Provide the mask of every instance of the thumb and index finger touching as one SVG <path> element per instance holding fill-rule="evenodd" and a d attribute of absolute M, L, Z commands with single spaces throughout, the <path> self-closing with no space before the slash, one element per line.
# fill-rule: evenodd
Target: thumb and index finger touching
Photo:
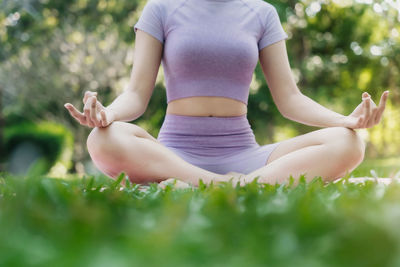
<path fill-rule="evenodd" d="M 369 109 L 371 105 L 374 115 L 374 119 L 373 117 L 374 124 L 376 124 L 380 122 L 382 116 L 385 109 L 389 93 L 389 90 L 387 90 L 382 93 L 378 106 L 375 104 L 370 95 L 366 92 L 362 93 L 362 98 L 365 109 Z"/>
<path fill-rule="evenodd" d="M 86 91 L 83 98 L 83 104 L 87 104 L 86 103 L 89 98 L 89 97 L 94 96 L 97 98 L 97 92 L 87 91 Z M 69 106 L 73 106 L 73 105 L 69 103 L 65 103 L 64 107 L 65 106 L 67 108 L 71 107 Z"/>
<path fill-rule="evenodd" d="M 81 125 L 86 125 L 88 121 L 88 119 L 84 113 L 79 111 L 75 106 L 70 103 L 65 103 L 64 106 L 67 109 L 73 118 L 74 117 Z M 97 100 L 97 92 L 87 91 L 86 91 L 83 98 L 83 102 L 84 106 L 87 104 L 88 100 L 92 97 L 94 97 L 95 104 L 97 108 L 99 108 L 101 120 L 105 122 L 107 121 L 106 115 L 104 111 L 104 106 L 98 101 Z M 101 123 L 104 124 L 108 124 L 106 123 Z"/>
<path fill-rule="evenodd" d="M 98 101 L 97 100 L 97 92 L 86 91 L 83 101 L 85 104 L 90 98 L 91 97 L 95 96 L 96 106 L 98 108 L 100 115 L 100 120 L 99 120 L 102 127 L 106 127 L 110 122 L 109 122 L 110 120 L 106 114 L 104 106 Z"/>

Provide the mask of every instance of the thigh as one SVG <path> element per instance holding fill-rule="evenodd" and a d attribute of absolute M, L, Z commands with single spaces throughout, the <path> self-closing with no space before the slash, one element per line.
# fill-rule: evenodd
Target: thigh
<path fill-rule="evenodd" d="M 301 135 L 295 137 L 287 140 L 282 141 L 273 151 L 268 159 L 267 164 L 279 158 L 284 155 L 303 148 L 308 146 L 319 145 L 334 141 L 338 139 L 338 137 L 343 137 L 344 134 L 348 132 L 349 133 L 354 132 L 353 130 L 342 127 L 328 127 L 330 128 L 325 128 L 314 131 Z"/>
<path fill-rule="evenodd" d="M 141 137 L 155 142 L 161 144 L 159 141 L 144 129 L 141 127 L 135 124 L 124 122 L 119 121 L 115 121 L 114 123 L 113 121 L 113 127 L 116 133 L 121 133 L 125 132 L 133 136 Z"/>
<path fill-rule="evenodd" d="M 98 169 L 103 172 L 112 177 L 116 177 L 123 171 L 128 175 L 132 182 L 140 183 L 160 181 L 170 177 L 177 177 L 190 179 L 194 181 L 200 177 L 209 178 L 210 176 L 214 177 L 214 174 L 190 164 L 173 151 L 152 136 L 144 129 L 134 124 L 116 121 L 104 128 L 94 128 L 90 134 L 87 141 L 87 145 L 90 156 Z"/>
<path fill-rule="evenodd" d="M 168 154 L 176 154 L 168 149 L 154 137 L 141 127 L 131 123 L 116 121 L 104 128 L 93 128 L 88 137 L 87 146 L 92 158 L 102 157 L 108 155 L 113 155 L 113 158 L 119 158 L 115 156 L 116 155 L 122 156 L 131 154 L 133 150 L 131 147 L 136 140 L 136 138 L 151 141 L 153 147 L 156 149 L 168 150 Z"/>

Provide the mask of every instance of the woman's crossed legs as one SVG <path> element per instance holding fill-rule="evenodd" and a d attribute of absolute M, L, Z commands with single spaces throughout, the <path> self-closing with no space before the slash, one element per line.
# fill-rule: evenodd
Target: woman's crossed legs
<path fill-rule="evenodd" d="M 206 184 L 212 181 L 227 181 L 233 176 L 229 174 L 222 175 L 214 173 L 198 167 L 187 162 L 166 147 L 142 128 L 134 124 L 116 121 L 105 128 L 94 128 L 88 137 L 87 144 L 88 150 L 93 161 L 100 170 L 109 176 L 114 178 L 123 171 L 128 175 L 132 182 L 138 183 L 159 182 L 172 177 L 196 185 L 201 178 Z M 243 181 L 249 182 L 258 176 L 258 181 L 266 183 L 280 183 L 286 181 L 291 174 L 296 179 L 301 174 L 306 174 L 307 179 L 311 179 L 316 176 L 321 176 L 324 180 L 329 181 L 339 178 L 359 165 L 364 157 L 365 146 L 354 130 L 338 127 L 321 129 L 284 141 L 273 151 L 268 160 L 268 164 L 246 175 L 242 175 Z"/>
<path fill-rule="evenodd" d="M 197 185 L 200 178 L 207 184 L 213 180 L 228 180 L 226 175 L 217 174 L 203 169 L 188 163 L 162 144 L 141 127 L 130 123 L 116 121 L 105 128 L 94 127 L 87 140 L 87 146 L 90 155 L 97 168 L 114 179 L 123 171 L 127 174 L 132 182 L 145 184 L 151 182 L 160 182 L 172 177 Z"/>
<path fill-rule="evenodd" d="M 365 149 L 365 144 L 356 131 L 348 128 L 340 127 L 330 127 L 321 129 L 289 139 L 281 142 L 271 154 L 266 165 L 250 173 L 243 178 L 245 182 L 253 180 L 255 176 L 260 176 L 258 180 L 260 182 L 275 184 L 287 181 L 291 174 L 296 180 L 300 175 L 305 174 L 306 179 L 310 180 L 317 176 L 321 176 L 324 181 L 332 181 L 342 177 L 353 170 L 363 161 Z"/>

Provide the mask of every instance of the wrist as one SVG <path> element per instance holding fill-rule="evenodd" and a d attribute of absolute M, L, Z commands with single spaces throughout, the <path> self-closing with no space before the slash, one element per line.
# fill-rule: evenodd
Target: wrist
<path fill-rule="evenodd" d="M 111 123 L 112 121 L 116 121 L 117 119 L 116 113 L 117 114 L 112 108 L 107 107 L 106 109 L 107 117 L 110 118 Z"/>
<path fill-rule="evenodd" d="M 340 114 L 337 120 L 337 126 L 342 127 L 347 127 L 348 122 L 347 121 L 347 116 L 341 115 Z"/>
<path fill-rule="evenodd" d="M 341 118 L 341 122 L 339 126 L 353 129 L 355 124 L 357 120 L 353 117 L 349 116 L 344 116 Z"/>

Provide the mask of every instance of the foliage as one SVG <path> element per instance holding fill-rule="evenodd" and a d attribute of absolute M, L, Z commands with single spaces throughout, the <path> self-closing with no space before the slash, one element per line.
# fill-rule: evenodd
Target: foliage
<path fill-rule="evenodd" d="M 121 187 L 122 173 L 118 182 L 101 176 L 86 176 L 82 179 L 72 178 L 68 180 L 36 176 L 22 177 L 0 176 L 0 265 L 5 266 L 212 266 L 342 266 L 399 266 L 400 233 L 398 222 L 400 218 L 400 184 L 385 186 L 370 181 L 364 184 L 334 183 L 324 184 L 320 178 L 307 183 L 303 176 L 298 186 L 286 185 L 261 185 L 254 182 L 243 187 L 233 187 L 228 184 L 206 186 L 202 184 L 199 188 L 177 189 L 169 185 L 163 190 L 155 184 L 145 187 L 127 182 L 127 187 Z"/>
<path fill-rule="evenodd" d="M 389 89 L 391 105 L 399 102 L 400 67 L 399 62 L 400 27 L 399 18 L 400 10 L 394 8 L 386 2 L 374 1 L 294 1 L 270 1 L 278 10 L 285 29 L 289 36 L 287 43 L 287 48 L 294 77 L 300 90 L 306 95 L 325 106 L 347 116 L 361 101 L 361 93 L 365 91 L 369 92 L 375 102 L 379 104 L 379 98 L 384 90 Z M 268 91 L 267 85 L 262 83 L 258 90 L 253 91 L 249 100 L 249 118 L 257 130 L 261 130 L 263 134 L 258 133 L 258 139 L 261 143 L 281 140 L 316 129 L 286 120 L 278 112 Z M 371 134 L 366 136 L 368 143 L 374 148 L 366 151 L 370 156 L 397 155 L 400 148 L 400 142 L 393 140 L 392 132 L 400 130 L 398 107 L 385 114 L 385 123 L 367 132 Z M 261 67 L 258 65 L 255 72 L 258 80 L 264 79 Z M 286 131 L 287 135 L 282 135 L 282 131 Z M 390 145 L 391 151 L 386 150 Z"/>
<path fill-rule="evenodd" d="M 43 166 L 39 172 L 43 173 L 47 173 L 53 165 L 58 164 L 64 167 L 65 171 L 70 167 L 73 145 L 73 137 L 70 131 L 60 124 L 49 122 L 31 123 L 33 122 L 24 122 L 6 127 L 4 137 L 6 153 L 11 153 L 16 146 L 24 142 L 30 142 L 37 145 L 42 149 L 42 153 L 45 157 L 42 162 Z"/>
<path fill-rule="evenodd" d="M 132 41 L 134 36 L 131 27 L 136 17 L 136 10 L 138 3 L 134 1 L 99 1 L 95 0 L 81 1 L 40 1 L 36 0 L 20 1 L 6 1 L 0 2 L 0 90 L 4 90 L 3 100 L 4 104 L 3 113 L 6 118 L 18 116 L 34 121 L 44 120 L 61 122 L 72 130 L 77 142 L 76 150 L 74 154 L 75 161 L 80 161 L 89 156 L 82 153 L 89 129 L 83 127 L 71 118 L 63 105 L 67 102 L 72 103 L 81 109 L 83 92 L 87 90 L 99 90 L 99 98 L 107 106 L 119 91 L 123 91 L 123 84 L 129 77 L 129 69 L 132 63 Z"/>
<path fill-rule="evenodd" d="M 132 1 L 77 0 L 69 1 L 33 0 L 20 1 L 3 0 L 0 5 L 0 90 L 4 90 L 3 96 L 3 114 L 6 119 L 17 115 L 34 121 L 45 120 L 61 122 L 72 130 L 76 140 L 74 161 L 82 161 L 88 158 L 84 145 L 90 129 L 83 127 L 71 118 L 62 105 L 69 101 L 81 109 L 83 92 L 87 90 L 98 91 L 100 100 L 107 106 L 126 87 L 133 62 L 134 34 L 132 26 L 136 23 L 146 0 Z M 399 9 L 390 1 L 337 0 L 319 1 L 269 0 L 277 8 L 284 28 L 288 34 L 287 48 L 294 77 L 302 92 L 323 105 L 346 115 L 359 103 L 361 91 L 368 91 L 376 102 L 385 89 L 391 89 L 390 100 L 391 109 L 390 116 L 386 114 L 385 123 L 369 131 L 366 136 L 371 148 L 366 151 L 371 156 L 396 156 L 400 148 L 400 140 L 391 134 L 400 130 L 398 102 L 399 103 L 400 38 Z M 248 108 L 248 117 L 259 143 L 263 144 L 282 140 L 316 129 L 283 119 L 279 113 L 268 90 L 260 64 L 256 68 Z M 145 114 L 134 122 L 156 137 L 165 114 L 166 102 L 162 68 L 152 98 Z"/>
<path fill-rule="evenodd" d="M 365 159 L 351 174 L 352 177 L 377 177 L 375 178 L 382 177 L 395 178 L 400 179 L 400 157 L 390 157 L 388 158 L 370 159 Z"/>

